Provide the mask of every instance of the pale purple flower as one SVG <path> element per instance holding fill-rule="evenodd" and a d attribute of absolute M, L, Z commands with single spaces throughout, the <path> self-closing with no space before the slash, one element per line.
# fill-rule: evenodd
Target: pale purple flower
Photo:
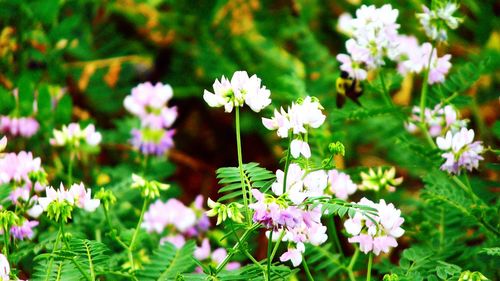
<path fill-rule="evenodd" d="M 209 258 L 211 250 L 210 243 L 208 239 L 206 238 L 204 239 L 203 240 L 201 246 L 197 246 L 193 254 L 196 259 L 200 260 L 204 260 L 208 258 Z"/>
<path fill-rule="evenodd" d="M 174 145 L 173 137 L 175 133 L 175 130 L 155 129 L 150 129 L 147 128 L 143 129 L 133 129 L 131 133 L 132 133 L 132 138 L 131 142 L 133 147 L 139 150 L 142 154 L 149 155 L 162 155 L 169 151 Z"/>
<path fill-rule="evenodd" d="M 401 211 L 395 208 L 393 204 L 388 204 L 382 199 L 379 203 L 375 203 L 363 197 L 358 204 L 371 207 L 377 210 L 377 215 L 369 215 L 371 219 L 359 211 L 356 212 L 354 216 L 345 221 L 344 226 L 348 234 L 352 236 L 347 240 L 351 243 L 358 243 L 361 251 L 365 253 L 372 252 L 378 256 L 381 252 L 388 253 L 390 249 L 398 246 L 396 239 L 400 237 L 405 233 L 401 226 L 405 220 L 401 216 Z"/>
<path fill-rule="evenodd" d="M 466 128 L 462 128 L 459 132 L 455 133 L 449 131 L 445 137 L 438 137 L 436 140 L 437 146 L 442 150 L 446 152 L 441 155 L 446 161 L 442 164 L 441 169 L 453 174 L 460 174 L 461 170 L 465 169 L 471 171 L 478 168 L 479 164 L 479 161 L 484 159 L 481 155 L 484 151 L 481 141 L 473 141 L 475 133 L 472 129 L 468 130 Z"/>
<path fill-rule="evenodd" d="M 173 91 L 170 85 L 166 84 L 158 83 L 154 85 L 149 82 L 140 84 L 132 89 L 132 93 L 124 99 L 124 106 L 129 112 L 140 118 L 142 126 L 156 129 L 169 128 L 173 123 L 177 117 L 177 108 L 173 107 L 171 108 L 167 106 L 168 101 L 173 97 Z"/>
<path fill-rule="evenodd" d="M 10 230 L 10 234 L 15 238 L 21 240 L 28 239 L 32 239 L 34 235 L 33 228 L 37 226 L 39 223 L 38 221 L 34 221 L 24 220 L 24 222 L 19 226 L 12 226 Z"/>
<path fill-rule="evenodd" d="M 433 137 L 441 136 L 445 133 L 450 130 L 454 133 L 458 132 L 461 128 L 466 126 L 468 120 L 459 119 L 459 112 L 451 105 L 447 105 L 443 107 L 442 104 L 437 104 L 433 109 L 425 108 L 424 113 L 424 121 L 429 129 L 429 134 Z M 415 125 L 421 121 L 420 107 L 414 106 L 412 111 L 412 115 L 409 121 L 411 122 L 406 125 L 407 130 L 412 133 L 416 132 L 420 129 Z"/>
<path fill-rule="evenodd" d="M 340 199 L 347 200 L 348 196 L 355 193 L 357 189 L 357 186 L 351 179 L 347 174 L 340 172 L 336 170 L 332 170 L 328 172 L 328 177 L 330 185 L 330 190 L 334 195 L 336 197 Z"/>
<path fill-rule="evenodd" d="M 21 201 L 27 202 L 30 196 L 30 192 L 31 188 L 28 187 L 30 186 L 21 186 L 23 187 L 18 187 L 12 190 L 12 191 L 9 196 L 9 199 L 16 205 L 20 204 Z"/>

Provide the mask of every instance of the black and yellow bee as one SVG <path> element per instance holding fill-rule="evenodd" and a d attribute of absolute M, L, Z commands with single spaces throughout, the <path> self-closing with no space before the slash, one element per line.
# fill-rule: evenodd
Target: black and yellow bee
<path fill-rule="evenodd" d="M 340 77 L 337 78 L 336 83 L 336 88 L 337 92 L 336 101 L 337 108 L 342 108 L 346 100 L 346 96 L 354 102 L 360 106 L 362 106 L 358 99 L 363 93 L 363 89 L 360 81 L 349 76 L 348 72 L 342 71 Z"/>

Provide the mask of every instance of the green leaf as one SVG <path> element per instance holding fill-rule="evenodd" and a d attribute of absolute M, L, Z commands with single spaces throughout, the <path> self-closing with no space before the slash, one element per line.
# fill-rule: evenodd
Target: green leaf
<path fill-rule="evenodd" d="M 150 263 L 146 265 L 143 270 L 139 271 L 137 275 L 140 280 L 174 280 L 179 275 L 186 272 L 191 272 L 194 268 L 196 264 L 192 256 L 195 248 L 195 241 L 188 241 L 181 249 L 177 249 L 172 243 L 166 243 L 160 247 L 154 254 Z"/>

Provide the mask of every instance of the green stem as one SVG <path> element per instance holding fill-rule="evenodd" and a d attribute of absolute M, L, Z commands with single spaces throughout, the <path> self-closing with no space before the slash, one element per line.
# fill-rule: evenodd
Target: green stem
<path fill-rule="evenodd" d="M 307 263 L 305 258 L 303 255 L 302 259 L 302 263 L 306 274 L 307 280 L 312 281 L 314 281 L 314 278 L 312 276 Z"/>
<path fill-rule="evenodd" d="M 340 242 L 336 228 L 335 222 L 334 220 L 335 218 L 332 214 L 331 219 L 327 218 L 327 222 L 330 236 L 334 241 L 337 252 L 344 256 L 341 244 L 340 243 Z"/>
<path fill-rule="evenodd" d="M 237 242 L 227 254 L 223 261 L 217 266 L 216 270 L 216 274 L 218 274 L 227 264 L 235 253 L 238 248 L 245 243 L 251 233 L 252 232 L 259 227 L 259 224 L 255 224 L 250 227 L 246 229 L 246 230 L 241 237 L 239 242 Z"/>
<path fill-rule="evenodd" d="M 270 257 L 271 257 L 272 245 L 272 239 L 273 231 L 272 228 L 269 232 L 268 242 L 267 255 L 267 263 L 268 281 L 272 280 L 271 279 L 271 265 L 272 261 Z"/>
<path fill-rule="evenodd" d="M 144 200 L 139 220 L 136 227 L 131 240 L 130 244 L 128 248 L 128 255 L 132 270 L 134 270 L 134 266 L 133 251 L 135 247 L 135 243 L 140 229 L 141 224 L 149 202 L 149 198 L 147 196 Z"/>
<path fill-rule="evenodd" d="M 52 255 L 49 260 L 47 267 L 46 274 L 47 272 L 45 279 L 46 281 L 50 280 L 50 276 L 52 272 L 53 257 L 57 247 L 58 247 L 59 242 L 61 234 L 61 229 L 59 228 L 54 245 L 52 251 Z"/>
<path fill-rule="evenodd" d="M 85 277 L 86 280 L 91 281 L 95 280 L 96 279 L 92 279 L 84 270 L 81 266 L 75 259 L 76 258 L 72 258 L 71 260 L 73 263 L 84 277 Z"/>
<path fill-rule="evenodd" d="M 369 255 L 368 260 L 367 275 L 366 280 L 369 281 L 371 280 L 371 272 L 373 257 L 373 255 L 370 251 Z"/>
<path fill-rule="evenodd" d="M 288 138 L 289 139 L 288 146 L 287 154 L 285 164 L 284 172 L 283 189 L 283 194 L 287 193 L 286 192 L 287 176 L 289 165 L 291 153 L 290 154 L 290 149 L 292 138 L 291 133 L 289 133 Z"/>
<path fill-rule="evenodd" d="M 4 227 L 3 231 L 4 241 L 4 245 L 3 252 L 6 258 L 8 259 L 9 253 L 10 236 L 7 227 Z"/>
<path fill-rule="evenodd" d="M 386 88 L 384 76 L 383 71 L 380 71 L 379 74 L 381 84 L 382 88 L 382 95 L 386 104 L 387 105 L 392 107 L 393 106 L 394 106 L 391 98 L 387 88 Z"/>
<path fill-rule="evenodd" d="M 434 51 L 434 47 L 432 47 L 426 69 L 424 71 L 424 76 L 422 88 L 421 92 L 420 109 L 420 122 L 423 130 L 428 133 L 427 130 L 427 126 L 425 123 L 425 116 L 426 100 L 428 89 L 428 80 L 430 65 L 432 61 L 432 56 Z"/>
<path fill-rule="evenodd" d="M 359 255 L 359 248 L 356 247 L 355 251 L 352 257 L 347 269 L 350 271 L 352 271 L 352 270 Z"/>
<path fill-rule="evenodd" d="M 248 202 L 247 189 L 244 182 L 244 174 L 243 167 L 242 154 L 241 143 L 240 126 L 239 107 L 236 107 L 235 110 L 236 118 L 235 123 L 236 129 L 237 149 L 238 159 L 238 163 L 240 175 L 241 185 L 243 196 L 243 200 L 244 204 L 247 223 L 249 225 L 251 224 L 251 220 L 250 213 L 248 205 L 249 204 Z"/>
<path fill-rule="evenodd" d="M 276 253 L 283 238 L 285 234 L 285 231 L 283 230 L 280 235 L 280 236 L 277 241 L 273 249 L 271 254 L 270 259 L 273 260 Z"/>
<path fill-rule="evenodd" d="M 63 242 L 68 250 L 70 249 L 70 247 L 68 241 L 67 241 L 64 229 L 64 222 L 61 218 L 60 223 L 60 230 Z"/>

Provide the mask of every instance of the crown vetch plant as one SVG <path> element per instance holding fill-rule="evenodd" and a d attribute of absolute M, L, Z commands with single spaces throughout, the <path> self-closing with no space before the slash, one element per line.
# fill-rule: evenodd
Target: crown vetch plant
<path fill-rule="evenodd" d="M 9 280 L 221 280 L 352 280 L 499 280 L 500 232 L 498 185 L 500 131 L 497 71 L 500 60 L 494 5 L 488 1 L 459 2 L 448 0 L 376 4 L 372 1 L 321 2 L 283 1 L 237 1 L 202 2 L 195 8 L 185 1 L 43 1 L 8 1 L 3 3 L 0 33 L 0 251 L 0 281 Z"/>

